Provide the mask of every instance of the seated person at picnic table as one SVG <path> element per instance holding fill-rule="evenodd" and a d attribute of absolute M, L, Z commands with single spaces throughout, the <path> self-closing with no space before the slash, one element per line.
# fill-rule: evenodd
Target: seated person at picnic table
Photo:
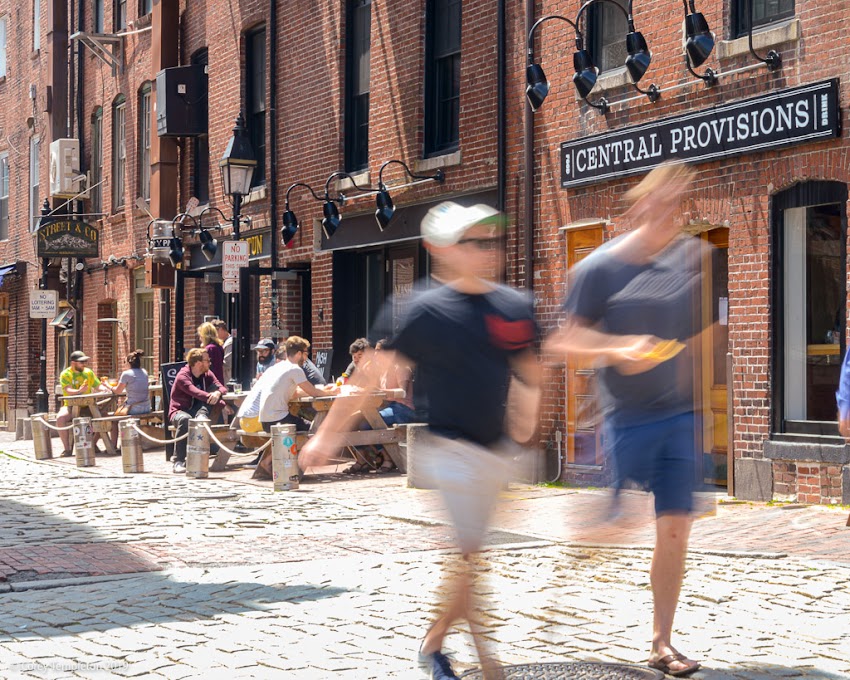
<path fill-rule="evenodd" d="M 351 378 L 363 359 L 367 351 L 372 346 L 366 338 L 359 338 L 350 345 L 349 351 L 352 360 L 342 375 L 342 381 L 346 382 Z"/>
<path fill-rule="evenodd" d="M 302 365 L 305 374 L 308 381 L 315 386 L 321 386 L 327 384 L 327 383 L 321 371 L 311 360 L 308 355 Z"/>
<path fill-rule="evenodd" d="M 269 368 L 275 364 L 275 356 L 276 346 L 274 342 L 271 338 L 263 338 L 255 345 L 251 349 L 257 352 L 256 374 L 254 379 L 257 379 Z"/>
<path fill-rule="evenodd" d="M 112 391 L 118 395 L 126 392 L 127 397 L 124 405 L 126 409 L 125 413 L 132 416 L 146 414 L 151 412 L 151 404 L 149 392 L 149 381 L 148 374 L 140 365 L 141 358 L 144 354 L 143 350 L 137 349 L 126 356 L 126 360 L 130 368 L 126 370 L 120 375 L 118 383 Z"/>
<path fill-rule="evenodd" d="M 69 358 L 70 365 L 60 375 L 59 379 L 62 390 L 64 396 L 78 396 L 78 395 L 111 393 L 111 389 L 100 381 L 91 369 L 86 366 L 90 359 L 83 351 L 73 351 Z M 68 401 L 64 401 L 57 415 L 55 424 L 60 428 L 65 428 L 72 421 L 71 406 Z M 67 457 L 73 455 L 70 442 L 70 434 L 68 430 L 60 429 L 59 434 L 63 447 L 62 456 Z M 92 438 L 92 448 L 98 452 L 103 453 L 95 447 L 100 433 L 94 432 Z M 117 424 L 114 433 L 113 441 L 117 440 Z"/>
<path fill-rule="evenodd" d="M 265 431 L 270 432 L 273 424 L 294 424 L 297 431 L 309 431 L 310 422 L 298 416 L 291 414 L 289 403 L 292 399 L 301 396 L 323 397 L 338 393 L 336 386 L 316 387 L 309 382 L 301 366 L 306 358 L 310 343 L 301 337 L 291 335 L 278 350 L 279 362 L 267 369 L 265 373 L 271 373 L 261 392 L 260 401 L 260 420 Z"/>
<path fill-rule="evenodd" d="M 210 355 L 202 348 L 193 348 L 186 355 L 187 364 L 178 372 L 171 390 L 168 417 L 169 423 L 176 428 L 175 438 L 179 438 L 188 432 L 189 420 L 193 418 L 204 417 L 212 420 L 211 415 L 222 396 L 227 390 L 209 369 L 210 363 Z M 177 474 L 186 472 L 187 441 L 183 439 L 175 444 L 173 472 Z"/>

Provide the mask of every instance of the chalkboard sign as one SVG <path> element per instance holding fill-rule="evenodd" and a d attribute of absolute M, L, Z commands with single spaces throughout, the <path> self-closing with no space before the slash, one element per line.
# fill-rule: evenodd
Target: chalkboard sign
<path fill-rule="evenodd" d="M 187 364 L 183 361 L 178 362 L 160 364 L 162 391 L 162 406 L 164 413 L 163 419 L 164 439 L 171 439 L 170 433 L 168 429 L 169 426 L 168 413 L 170 401 L 170 393 L 179 370 Z M 173 453 L 173 444 L 166 444 L 166 460 L 170 460 Z"/>
<path fill-rule="evenodd" d="M 322 375 L 326 383 L 330 381 L 330 366 L 333 354 L 333 350 L 316 350 L 314 362 L 316 366 L 322 374 Z"/>

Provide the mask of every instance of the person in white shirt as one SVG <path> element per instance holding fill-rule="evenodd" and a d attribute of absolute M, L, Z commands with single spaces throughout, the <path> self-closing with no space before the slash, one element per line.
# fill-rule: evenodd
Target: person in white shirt
<path fill-rule="evenodd" d="M 267 369 L 263 376 L 263 387 L 261 391 L 259 409 L 259 417 L 264 430 L 270 432 L 273 424 L 294 424 L 297 431 L 307 431 L 310 427 L 310 422 L 289 412 L 289 402 L 297 396 L 309 396 L 318 397 L 336 394 L 339 390 L 333 385 L 317 387 L 308 381 L 302 366 L 307 357 L 310 344 L 307 340 L 297 336 L 292 336 L 287 339 L 278 353 L 279 362 Z"/>

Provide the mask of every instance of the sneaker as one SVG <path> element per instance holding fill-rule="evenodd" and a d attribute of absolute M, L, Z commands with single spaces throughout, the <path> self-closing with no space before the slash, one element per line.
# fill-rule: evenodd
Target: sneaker
<path fill-rule="evenodd" d="M 186 465 L 185 461 L 175 461 L 173 465 L 173 473 L 175 474 L 186 473 Z"/>
<path fill-rule="evenodd" d="M 420 653 L 419 657 L 420 663 L 425 666 L 431 680 L 456 680 L 460 677 L 453 672 L 449 658 L 440 651 L 425 655 Z"/>

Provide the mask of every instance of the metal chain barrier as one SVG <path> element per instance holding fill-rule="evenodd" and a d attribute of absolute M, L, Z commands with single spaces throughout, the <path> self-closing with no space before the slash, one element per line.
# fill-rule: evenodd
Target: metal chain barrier
<path fill-rule="evenodd" d="M 255 456 L 262 452 L 272 444 L 272 440 L 270 439 L 264 444 L 256 450 L 248 452 L 237 452 L 224 445 L 215 435 L 208 424 L 204 423 L 203 426 L 207 431 L 212 441 L 228 454 L 232 456 Z"/>
<path fill-rule="evenodd" d="M 32 419 L 37 420 L 40 422 L 50 430 L 59 431 L 68 431 L 73 429 L 73 424 L 65 427 L 60 427 L 52 425 L 41 417 Z"/>
<path fill-rule="evenodd" d="M 156 438 L 151 436 L 139 429 L 137 425 L 133 424 L 132 427 L 136 432 L 144 438 L 152 442 L 159 444 L 172 444 L 177 443 L 184 440 L 188 438 L 188 432 L 181 436 L 174 439 L 168 440 Z"/>

